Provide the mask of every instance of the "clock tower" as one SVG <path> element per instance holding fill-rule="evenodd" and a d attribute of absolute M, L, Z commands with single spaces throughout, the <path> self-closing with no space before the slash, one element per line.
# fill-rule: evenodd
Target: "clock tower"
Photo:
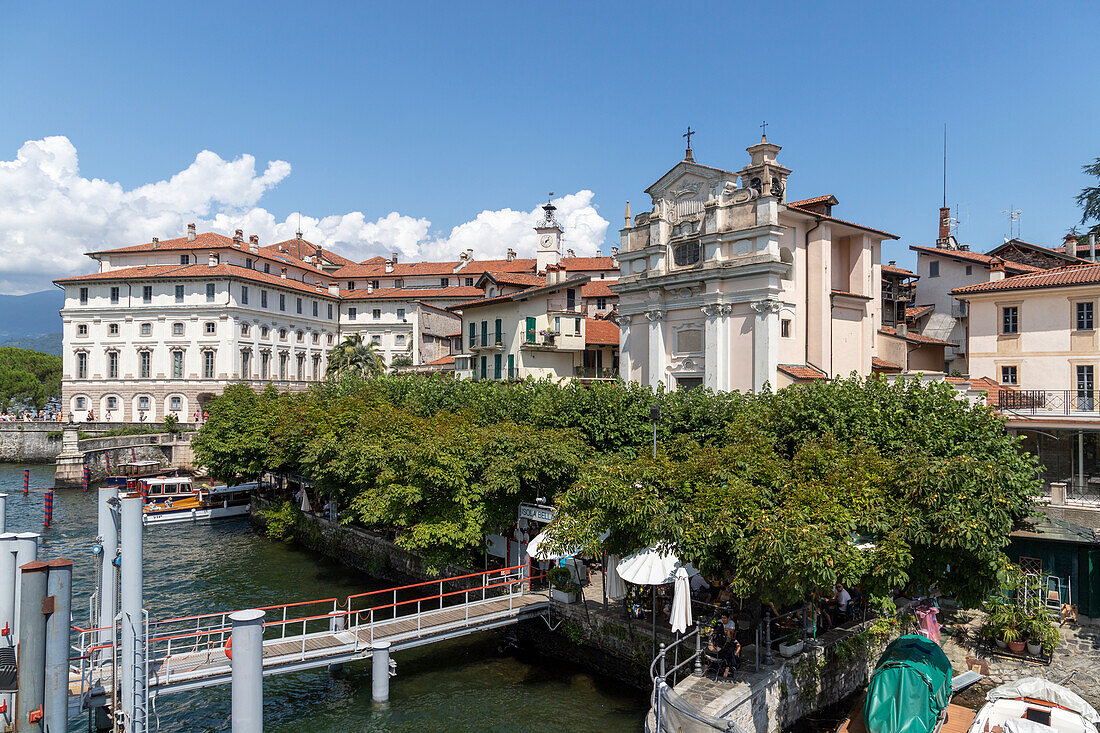
<path fill-rule="evenodd" d="M 563 232 L 561 225 L 556 219 L 554 215 L 556 208 L 549 200 L 543 207 L 544 217 L 535 228 L 537 235 L 536 260 L 536 271 L 543 274 L 549 265 L 558 265 L 561 255 L 561 243 Z"/>

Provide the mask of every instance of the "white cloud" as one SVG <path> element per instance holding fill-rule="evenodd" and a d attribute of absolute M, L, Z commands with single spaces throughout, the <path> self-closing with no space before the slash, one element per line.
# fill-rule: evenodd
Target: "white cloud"
<path fill-rule="evenodd" d="M 227 161 L 211 151 L 202 150 L 188 167 L 169 178 L 127 190 L 118 183 L 81 177 L 76 149 L 65 136 L 57 136 L 25 142 L 13 160 L 0 162 L 0 292 L 19 293 L 44 289 L 55 278 L 94 270 L 94 263 L 83 255 L 86 251 L 148 242 L 154 235 L 164 239 L 183 235 L 187 222 L 197 222 L 199 229 L 230 233 L 237 228 L 259 235 L 264 244 L 293 237 L 300 224 L 297 212 L 281 221 L 259 204 L 264 194 L 289 176 L 292 167 L 286 161 L 271 161 L 260 173 L 251 154 Z M 540 206 L 525 212 L 508 209 L 481 212 L 472 220 L 453 227 L 449 233 L 432 232 L 431 221 L 394 212 L 372 221 L 359 211 L 320 217 L 301 215 L 301 228 L 306 238 L 357 261 L 397 250 L 404 261 L 423 259 L 452 259 L 469 247 L 480 258 L 503 257 L 509 247 L 526 256 L 533 256 L 535 245 L 533 226 L 542 215 Z M 597 213 L 593 192 L 584 190 L 554 200 L 558 218 L 565 228 L 566 248 L 573 248 L 579 256 L 597 254 L 610 224 Z"/>

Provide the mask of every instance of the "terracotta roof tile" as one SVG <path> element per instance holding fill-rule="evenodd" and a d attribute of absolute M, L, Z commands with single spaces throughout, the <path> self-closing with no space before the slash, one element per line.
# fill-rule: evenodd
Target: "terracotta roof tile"
<path fill-rule="evenodd" d="M 910 246 L 910 250 L 931 255 L 941 256 L 963 261 L 973 262 L 988 266 L 993 259 L 1002 259 L 1005 265 L 1006 271 L 1013 271 L 1019 273 L 1042 271 L 1043 268 L 993 257 L 992 256 L 966 250 L 951 250 L 932 247 Z"/>
<path fill-rule="evenodd" d="M 617 294 L 610 290 L 608 281 L 599 280 L 592 281 L 582 286 L 581 293 L 581 298 L 610 297 L 617 297 Z"/>
<path fill-rule="evenodd" d="M 1100 264 L 1089 264 L 1073 265 L 1007 277 L 999 281 L 979 283 L 951 290 L 951 295 L 963 295 L 983 292 L 1062 287 L 1100 284 Z"/>
<path fill-rule="evenodd" d="M 898 365 L 880 358 L 878 357 L 872 357 L 872 370 L 891 371 L 901 371 L 901 367 Z"/>
<path fill-rule="evenodd" d="M 864 300 L 873 300 L 872 296 L 863 295 L 846 291 L 835 289 L 831 290 L 831 295 L 836 295 Z"/>
<path fill-rule="evenodd" d="M 910 342 L 931 345 L 956 346 L 955 343 L 933 338 L 913 331 L 909 331 L 904 335 L 899 335 L 893 327 L 882 326 L 878 331 L 886 335 L 904 339 Z"/>
<path fill-rule="evenodd" d="M 906 307 L 905 316 L 907 320 L 911 319 L 916 320 L 934 311 L 935 307 L 934 305 L 918 305 L 920 306 Z"/>
<path fill-rule="evenodd" d="M 560 264 L 569 272 L 605 270 L 604 271 L 619 270 L 618 266 L 611 257 L 565 257 L 560 260 Z"/>
<path fill-rule="evenodd" d="M 610 321 L 590 318 L 585 318 L 585 343 L 595 345 L 607 345 L 611 344 L 618 346 L 620 342 L 620 330 L 617 324 Z"/>
<path fill-rule="evenodd" d="M 454 286 L 446 288 L 384 288 L 374 289 L 369 293 L 367 289 L 341 290 L 341 297 L 345 299 L 359 300 L 382 299 L 396 299 L 415 300 L 421 298 L 435 297 L 468 298 L 480 295 L 484 292 L 478 288 L 467 286 Z"/>
<path fill-rule="evenodd" d="M 798 208 L 802 208 L 826 202 L 837 203 L 835 196 L 831 194 L 827 194 L 787 203 L 788 206 L 793 206 Z"/>
<path fill-rule="evenodd" d="M 486 272 L 481 276 L 490 278 L 497 283 L 502 284 L 524 287 L 540 287 L 545 285 L 546 281 L 545 277 L 535 275 L 526 273 L 514 272 Z"/>
<path fill-rule="evenodd" d="M 223 263 L 212 267 L 206 264 L 142 266 L 117 269 L 105 272 L 59 279 L 57 283 L 93 281 L 161 279 L 206 279 L 212 277 L 228 277 L 260 283 L 271 286 L 282 287 L 328 298 L 334 297 L 328 291 L 326 282 L 322 281 L 322 288 L 318 289 L 315 283 L 307 283 L 289 277 L 285 279 L 277 275 L 262 272 L 237 265 Z"/>
<path fill-rule="evenodd" d="M 426 363 L 428 365 L 449 365 L 455 363 L 455 358 L 452 354 Z"/>
<path fill-rule="evenodd" d="M 793 203 L 788 203 L 786 206 L 798 212 L 821 218 L 830 221 L 879 234 L 886 238 L 893 239 L 899 239 L 899 237 L 888 232 L 852 222 L 828 215 L 823 214 L 807 209 L 801 208 Z"/>
<path fill-rule="evenodd" d="M 880 266 L 883 273 L 884 273 L 908 277 L 916 277 L 916 273 L 913 272 L 906 269 L 887 264 L 884 264 Z"/>
<path fill-rule="evenodd" d="M 196 235 L 195 240 L 190 241 L 185 237 L 173 238 L 159 241 L 155 248 L 152 242 L 118 248 L 94 251 L 90 254 L 121 254 L 168 251 L 221 250 L 230 249 L 250 255 L 254 258 L 267 260 L 297 267 L 314 272 L 321 272 L 318 268 L 291 255 L 282 254 L 261 246 L 258 253 L 250 253 L 248 241 L 243 242 L 239 247 L 235 246 L 233 238 L 213 232 L 204 232 Z"/>
<path fill-rule="evenodd" d="M 827 374 L 816 367 L 806 365 L 786 364 L 779 364 L 778 369 L 782 372 L 796 379 L 808 380 L 821 379 L 828 379 Z"/>

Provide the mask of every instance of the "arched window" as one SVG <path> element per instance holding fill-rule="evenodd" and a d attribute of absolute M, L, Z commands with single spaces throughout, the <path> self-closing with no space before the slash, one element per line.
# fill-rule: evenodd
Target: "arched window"
<path fill-rule="evenodd" d="M 673 249 L 674 262 L 676 266 L 686 266 L 696 264 L 700 259 L 700 244 L 696 241 L 694 242 L 687 242 L 676 245 Z"/>

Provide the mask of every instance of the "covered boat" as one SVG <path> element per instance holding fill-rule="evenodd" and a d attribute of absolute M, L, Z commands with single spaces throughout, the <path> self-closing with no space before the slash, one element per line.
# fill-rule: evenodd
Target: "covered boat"
<path fill-rule="evenodd" d="M 952 667 L 940 646 L 925 637 L 918 635 L 904 635 L 893 641 L 882 654 L 869 683 L 864 706 L 864 723 L 868 733 L 931 733 L 941 726 L 945 718 L 951 694 Z"/>
<path fill-rule="evenodd" d="M 987 704 L 977 713 L 969 733 L 991 733 L 995 731 L 1007 733 L 1095 733 L 1100 717 L 1095 709 L 1073 691 L 1039 677 L 1029 677 L 999 686 L 986 694 Z"/>

